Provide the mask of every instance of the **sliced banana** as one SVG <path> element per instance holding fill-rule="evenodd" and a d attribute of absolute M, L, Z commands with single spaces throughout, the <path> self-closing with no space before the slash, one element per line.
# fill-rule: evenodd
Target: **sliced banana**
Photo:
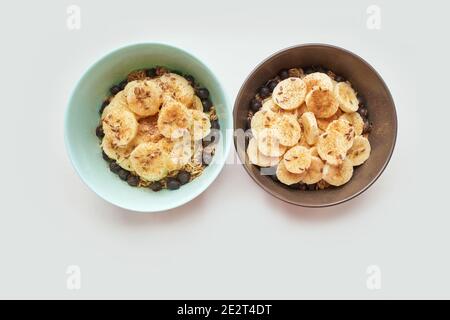
<path fill-rule="evenodd" d="M 341 114 L 342 116 L 342 110 L 341 112 L 339 108 L 336 113 L 330 117 L 321 119 L 317 118 L 316 119 L 319 129 L 326 131 L 327 128 L 329 124 L 333 121 L 338 119 Z"/>
<path fill-rule="evenodd" d="M 199 97 L 195 95 L 193 99 L 193 100 L 192 104 L 187 107 L 190 109 L 196 110 L 198 111 L 202 111 L 203 113 L 203 105 L 200 98 Z"/>
<path fill-rule="evenodd" d="M 364 127 L 364 122 L 362 118 L 359 113 L 355 112 L 351 112 L 353 113 L 345 113 L 340 116 L 339 119 L 343 119 L 351 123 L 353 126 L 355 130 L 356 135 L 362 135 Z"/>
<path fill-rule="evenodd" d="M 348 150 L 347 155 L 347 160 L 348 158 L 351 162 L 353 166 L 358 166 L 362 164 L 369 158 L 371 151 L 371 147 L 370 143 L 368 139 L 362 136 L 356 136 L 353 143 L 352 147 Z"/>
<path fill-rule="evenodd" d="M 315 146 L 311 146 L 309 150 L 312 156 L 319 157 L 318 150 L 317 152 L 317 147 Z"/>
<path fill-rule="evenodd" d="M 307 91 L 308 92 L 309 92 L 318 87 L 319 88 L 332 91 L 333 89 L 333 84 L 332 80 L 327 74 L 318 72 L 317 72 L 306 75 L 303 79 L 306 85 Z"/>
<path fill-rule="evenodd" d="M 304 102 L 306 93 L 306 86 L 302 79 L 298 78 L 290 77 L 278 83 L 273 92 L 272 98 L 277 105 L 286 110 L 292 110 L 297 108 Z"/>
<path fill-rule="evenodd" d="M 156 181 L 166 177 L 169 171 L 168 169 L 169 157 L 167 152 L 162 147 L 160 142 L 157 143 L 150 142 L 146 143 L 143 143 L 137 146 L 131 153 L 130 158 L 131 164 L 137 174 L 144 179 L 150 181 Z"/>
<path fill-rule="evenodd" d="M 309 92 L 306 98 L 306 103 L 308 111 L 313 112 L 317 118 L 327 118 L 333 116 L 337 111 L 339 106 L 337 101 L 334 95 L 332 90 L 327 89 L 323 89 L 317 86 L 316 88 Z"/>
<path fill-rule="evenodd" d="M 339 104 L 340 109 L 345 112 L 353 112 L 357 111 L 359 106 L 356 92 L 353 89 L 349 83 L 345 82 L 339 82 L 335 87 L 334 92 L 337 100 Z"/>
<path fill-rule="evenodd" d="M 105 135 L 111 138 L 113 143 L 118 146 L 125 146 L 133 140 L 137 133 L 138 127 L 138 123 L 133 113 L 124 109 L 118 108 L 114 108 L 107 113 L 102 121 L 102 125 Z"/>
<path fill-rule="evenodd" d="M 192 120 L 192 132 L 194 140 L 200 140 L 207 136 L 210 133 L 211 125 L 209 116 L 204 113 L 205 112 L 194 110 L 189 110 Z"/>
<path fill-rule="evenodd" d="M 170 99 L 165 102 L 159 113 L 158 122 L 157 121 L 158 128 L 162 135 L 168 138 L 175 139 L 182 137 L 186 131 L 191 128 L 192 120 L 191 115 L 186 107 L 182 104 L 174 100 Z"/>
<path fill-rule="evenodd" d="M 163 91 L 164 100 L 168 99 L 174 99 L 178 101 L 187 106 L 193 105 L 194 97 L 195 93 L 193 88 L 185 78 L 179 75 L 172 73 L 166 73 L 161 76 L 158 80 L 159 85 Z"/>
<path fill-rule="evenodd" d="M 311 159 L 311 163 L 309 167 L 306 171 L 301 181 L 307 184 L 314 184 L 322 180 L 324 163 L 323 162 L 320 158 L 316 156 L 312 156 Z"/>
<path fill-rule="evenodd" d="M 157 114 L 161 105 L 163 101 L 163 92 L 158 84 L 155 80 L 136 80 L 128 83 L 124 90 L 127 100 L 128 106 L 133 112 L 140 116 L 149 116 Z"/>
<path fill-rule="evenodd" d="M 122 90 L 113 97 L 110 102 L 104 109 L 102 113 L 101 119 L 103 120 L 107 114 L 113 110 L 118 109 L 122 109 L 127 111 L 131 111 L 128 107 L 127 99 L 125 94 L 123 90 Z M 138 118 L 139 116 L 135 117 Z"/>
<path fill-rule="evenodd" d="M 341 163 L 345 157 L 348 149 L 348 142 L 344 136 L 340 133 L 334 130 L 330 131 L 331 132 L 326 132 L 319 136 L 317 145 L 317 150 L 319 155 L 321 159 L 332 165 L 337 165 Z"/>
<path fill-rule="evenodd" d="M 247 149 L 247 153 L 250 163 L 262 167 L 270 167 L 275 165 L 279 163 L 280 161 L 280 157 L 270 157 L 266 156 L 260 152 L 259 151 L 257 147 L 257 141 L 255 138 L 251 138 L 249 142 Z"/>
<path fill-rule="evenodd" d="M 294 146 L 299 140 L 301 136 L 301 128 L 296 117 L 289 115 L 282 115 L 277 118 L 273 127 L 276 131 L 277 136 L 280 143 L 285 146 Z"/>
<path fill-rule="evenodd" d="M 159 131 L 157 124 L 158 116 L 154 115 L 138 120 L 138 130 L 136 136 L 133 141 L 137 144 L 149 142 L 157 142 L 163 138 L 163 137 Z"/>
<path fill-rule="evenodd" d="M 179 170 L 189 162 L 193 154 L 191 139 L 189 135 L 185 135 L 178 139 L 174 140 L 164 139 L 162 143 L 164 148 L 168 153 L 169 159 L 167 165 L 168 170 L 171 171 Z"/>
<path fill-rule="evenodd" d="M 137 145 L 133 140 L 129 145 L 123 146 L 119 146 L 115 145 L 110 137 L 105 136 L 102 141 L 102 148 L 108 157 L 114 160 L 123 168 L 129 171 L 133 171 L 129 158 L 131 153 Z"/>
<path fill-rule="evenodd" d="M 314 113 L 310 112 L 307 112 L 303 113 L 300 119 L 302 125 L 303 131 L 303 133 L 306 139 L 306 141 L 309 145 L 313 145 L 316 144 L 320 133 Z"/>
<path fill-rule="evenodd" d="M 349 159 L 344 159 L 342 163 L 338 165 L 332 165 L 328 163 L 324 165 L 323 172 L 323 179 L 331 185 L 336 186 L 340 186 L 348 182 L 351 178 L 353 174 L 353 165 Z"/>
<path fill-rule="evenodd" d="M 295 146 L 286 152 L 283 157 L 283 161 L 285 166 L 288 171 L 292 173 L 299 174 L 303 173 L 310 167 L 311 163 L 311 155 L 308 149 L 302 146 Z"/>
<path fill-rule="evenodd" d="M 274 125 L 277 118 L 277 114 L 274 112 L 270 110 L 260 110 L 254 114 L 251 120 L 251 127 L 252 133 L 254 137 L 257 137 L 260 131 L 265 128 L 269 128 L 273 126 Z"/>
<path fill-rule="evenodd" d="M 298 116 L 298 109 L 289 110 L 285 110 L 280 107 L 270 98 L 264 100 L 261 110 L 266 110 L 274 112 L 274 113 L 291 115 L 296 116 Z"/>
<path fill-rule="evenodd" d="M 342 119 L 338 119 L 331 122 L 326 131 L 329 132 L 333 131 L 333 130 L 338 132 L 342 134 L 345 138 L 347 147 L 347 151 L 352 145 L 354 139 L 356 135 L 355 130 L 352 124 L 346 120 Z"/>
<path fill-rule="evenodd" d="M 278 138 L 279 135 L 276 129 L 268 128 L 263 128 L 258 134 L 257 138 L 258 146 L 258 150 L 263 154 L 270 157 L 278 157 L 282 156 L 285 152 L 287 147 L 281 144 Z"/>
<path fill-rule="evenodd" d="M 277 167 L 276 174 L 277 177 L 279 181 L 283 183 L 283 184 L 290 185 L 300 182 L 304 176 L 304 173 L 300 174 L 296 174 L 291 172 L 287 170 L 285 166 L 284 161 L 280 161 Z"/>

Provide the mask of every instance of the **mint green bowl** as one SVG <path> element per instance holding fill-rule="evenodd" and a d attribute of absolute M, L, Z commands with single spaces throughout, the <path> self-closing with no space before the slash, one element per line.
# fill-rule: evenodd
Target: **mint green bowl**
<path fill-rule="evenodd" d="M 182 50 L 165 44 L 149 43 L 143 43 L 124 47 L 112 52 L 99 60 L 80 79 L 73 92 L 68 105 L 65 116 L 65 142 L 68 153 L 74 167 L 86 185 L 105 200 L 117 206 L 130 210 L 141 212 L 157 212 L 167 210 L 181 205 L 193 199 L 205 190 L 214 180 L 222 169 L 230 149 L 232 137 L 232 115 L 223 90 L 219 82 L 210 70 L 200 61 L 192 55 Z M 177 70 L 194 76 L 196 80 L 210 91 L 212 101 L 216 108 L 221 129 L 221 136 L 219 146 L 211 164 L 204 170 L 203 174 L 189 183 L 174 191 L 165 190 L 158 192 L 154 192 L 149 189 L 131 187 L 110 171 L 107 163 L 102 158 L 99 140 L 94 133 L 99 120 L 99 109 L 102 102 L 107 96 L 111 86 L 126 78 L 127 74 L 133 70 L 155 66 L 156 65 L 165 66 L 173 70 Z"/>

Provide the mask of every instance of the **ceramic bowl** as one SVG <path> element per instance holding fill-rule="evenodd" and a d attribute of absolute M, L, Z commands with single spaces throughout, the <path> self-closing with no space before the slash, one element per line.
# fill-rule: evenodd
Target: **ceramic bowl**
<path fill-rule="evenodd" d="M 222 169 L 233 138 L 226 133 L 231 133 L 232 123 L 232 115 L 224 92 L 218 80 L 207 66 L 191 54 L 169 45 L 154 43 L 143 43 L 123 47 L 104 56 L 88 69 L 78 82 L 71 96 L 65 115 L 65 137 L 66 149 L 74 167 L 83 181 L 98 195 L 105 200 L 117 206 L 127 209 L 140 212 L 161 212 L 181 205 L 193 199 L 205 190 L 214 180 Z M 110 171 L 107 163 L 102 157 L 98 139 L 94 133 L 99 121 L 99 109 L 103 101 L 108 95 L 110 87 L 124 79 L 133 70 L 152 67 L 159 65 L 194 76 L 199 83 L 208 88 L 212 101 L 216 108 L 221 129 L 221 138 L 217 153 L 214 157 L 212 162 L 198 178 L 174 191 L 165 190 L 155 193 L 147 188 L 139 188 L 131 187 Z"/>

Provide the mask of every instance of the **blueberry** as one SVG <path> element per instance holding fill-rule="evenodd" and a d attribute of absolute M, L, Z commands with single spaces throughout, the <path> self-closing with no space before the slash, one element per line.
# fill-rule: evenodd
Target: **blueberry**
<path fill-rule="evenodd" d="M 307 190 L 307 185 L 305 183 L 301 183 L 300 182 L 299 187 L 298 189 L 303 191 Z"/>
<path fill-rule="evenodd" d="M 370 133 L 372 129 L 372 124 L 368 122 L 370 121 L 366 120 L 364 123 L 363 132 L 363 134 Z"/>
<path fill-rule="evenodd" d="M 316 188 L 316 184 L 309 184 L 311 185 L 307 185 L 307 190 L 310 191 L 314 191 Z"/>
<path fill-rule="evenodd" d="M 139 185 L 140 180 L 138 176 L 131 174 L 130 174 L 127 179 L 127 183 L 131 186 L 135 186 L 134 187 Z"/>
<path fill-rule="evenodd" d="M 220 129 L 220 125 L 218 120 L 215 120 L 211 121 L 211 128 L 214 129 L 218 130 Z"/>
<path fill-rule="evenodd" d="M 364 105 L 365 103 L 365 101 L 363 97 L 361 96 L 357 96 L 358 101 L 359 105 Z"/>
<path fill-rule="evenodd" d="M 210 132 L 207 136 L 202 139 L 202 146 L 205 147 L 209 145 L 215 141 L 216 136 Z"/>
<path fill-rule="evenodd" d="M 358 109 L 358 113 L 362 116 L 360 117 L 367 118 L 368 114 L 368 112 L 367 108 L 363 107 L 361 107 Z"/>
<path fill-rule="evenodd" d="M 124 89 L 128 82 L 127 80 L 122 80 L 124 81 L 121 81 L 118 85 L 122 91 Z"/>
<path fill-rule="evenodd" d="M 118 174 L 121 169 L 122 171 L 122 169 L 117 163 L 113 161 L 113 162 L 110 163 L 110 169 L 113 173 Z"/>
<path fill-rule="evenodd" d="M 105 161 L 110 162 L 113 160 L 110 158 L 109 157 L 103 150 L 102 152 L 102 156 Z"/>
<path fill-rule="evenodd" d="M 261 102 L 258 99 L 254 98 L 250 101 L 250 107 L 251 111 L 255 112 L 259 111 L 259 110 L 262 106 Z"/>
<path fill-rule="evenodd" d="M 106 100 L 104 101 L 103 101 L 99 110 L 99 113 L 102 114 L 105 108 L 109 103 L 109 102 L 110 101 Z"/>
<path fill-rule="evenodd" d="M 271 95 L 271 91 L 268 87 L 264 86 L 259 89 L 259 93 L 260 97 L 264 99 L 269 97 Z"/>
<path fill-rule="evenodd" d="M 335 81 L 340 82 L 344 82 L 345 80 L 345 78 L 339 75 L 338 74 L 335 78 Z"/>
<path fill-rule="evenodd" d="M 325 69 L 323 66 L 317 66 L 316 68 L 316 72 L 325 73 L 327 73 L 326 67 Z"/>
<path fill-rule="evenodd" d="M 208 89 L 204 88 L 199 88 L 196 93 L 199 98 L 202 99 L 207 99 L 209 97 L 209 93 Z"/>
<path fill-rule="evenodd" d="M 289 76 L 289 71 L 287 69 L 284 69 L 280 70 L 279 74 L 278 74 L 281 79 L 283 80 L 288 78 Z"/>
<path fill-rule="evenodd" d="M 147 77 L 151 77 L 151 78 L 156 76 L 157 75 L 156 70 L 155 68 L 150 68 L 146 70 L 146 73 Z"/>
<path fill-rule="evenodd" d="M 120 179 L 125 181 L 126 180 L 127 180 L 130 174 L 130 172 L 124 169 L 120 169 L 122 170 L 119 170 L 118 174 Z"/>
<path fill-rule="evenodd" d="M 181 185 L 183 185 L 189 182 L 190 180 L 191 174 L 188 172 L 184 170 L 183 170 L 178 173 L 177 178 Z"/>
<path fill-rule="evenodd" d="M 110 90 L 111 94 L 116 95 L 119 91 L 120 93 L 121 89 L 119 85 L 115 85 L 111 87 Z"/>
<path fill-rule="evenodd" d="M 105 134 L 104 133 L 102 126 L 103 125 L 100 125 L 96 127 L 96 136 L 101 139 L 102 138 L 103 138 Z"/>
<path fill-rule="evenodd" d="M 161 190 L 163 186 L 162 186 L 161 182 L 157 181 L 152 183 L 151 183 L 149 187 L 152 191 L 156 192 Z"/>
<path fill-rule="evenodd" d="M 308 74 L 314 73 L 315 72 L 313 68 L 312 67 L 308 67 L 304 69 L 304 73 L 307 75 Z"/>
<path fill-rule="evenodd" d="M 179 189 L 179 188 L 181 185 L 179 181 L 177 179 L 173 178 L 168 178 L 167 181 L 167 188 L 170 190 L 174 190 Z"/>
<path fill-rule="evenodd" d="M 202 155 L 202 159 L 203 165 L 208 166 L 212 161 L 212 155 L 210 151 L 204 150 Z"/>
<path fill-rule="evenodd" d="M 194 85 L 195 83 L 195 78 L 191 75 L 186 75 L 185 78 L 191 85 Z"/>
<path fill-rule="evenodd" d="M 202 102 L 204 112 L 209 112 L 212 106 L 212 102 L 208 99 L 203 99 Z"/>
<path fill-rule="evenodd" d="M 270 80 L 267 85 L 267 87 L 272 93 L 273 91 L 277 85 L 279 83 L 275 80 Z"/>

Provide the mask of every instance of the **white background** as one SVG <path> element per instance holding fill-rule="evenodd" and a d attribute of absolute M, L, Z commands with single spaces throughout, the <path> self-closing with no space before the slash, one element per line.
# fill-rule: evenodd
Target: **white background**
<path fill-rule="evenodd" d="M 11 1 L 2 4 L 0 12 L 1 59 L 0 63 L 1 109 L 0 297 L 5 298 L 450 298 L 449 254 L 450 232 L 450 213 L 446 202 L 449 177 L 449 56 L 448 35 L 450 6 L 444 1 L 326 1 L 114 1 Z M 239 165 L 227 165 L 213 184 L 200 196 L 186 205 L 162 214 L 140 215 L 117 208 L 99 198 L 83 184 L 71 166 L 63 142 L 63 117 L 70 92 L 83 72 L 100 57 L 121 46 L 144 41 L 166 42 L 191 51 L 212 68 L 233 101 L 243 81 L 256 64 L 279 49 L 299 43 L 322 42 L 341 46 L 362 56 L 378 70 L 390 88 L 396 103 L 399 121 L 398 144 L 388 168 L 374 186 L 357 198 L 340 206 L 324 209 L 306 209 L 289 205 L 272 197 L 257 186 Z M 73 264 L 81 267 L 82 285 L 80 290 L 71 291 L 66 288 L 66 268 Z M 66 9 L 71 3 L 81 7 L 81 30 L 70 31 L 66 26 Z M 366 268 L 373 263 L 381 268 L 381 289 L 373 291 L 366 287 Z M 371 3 L 381 7 L 381 30 L 368 30 L 366 9 Z"/>

